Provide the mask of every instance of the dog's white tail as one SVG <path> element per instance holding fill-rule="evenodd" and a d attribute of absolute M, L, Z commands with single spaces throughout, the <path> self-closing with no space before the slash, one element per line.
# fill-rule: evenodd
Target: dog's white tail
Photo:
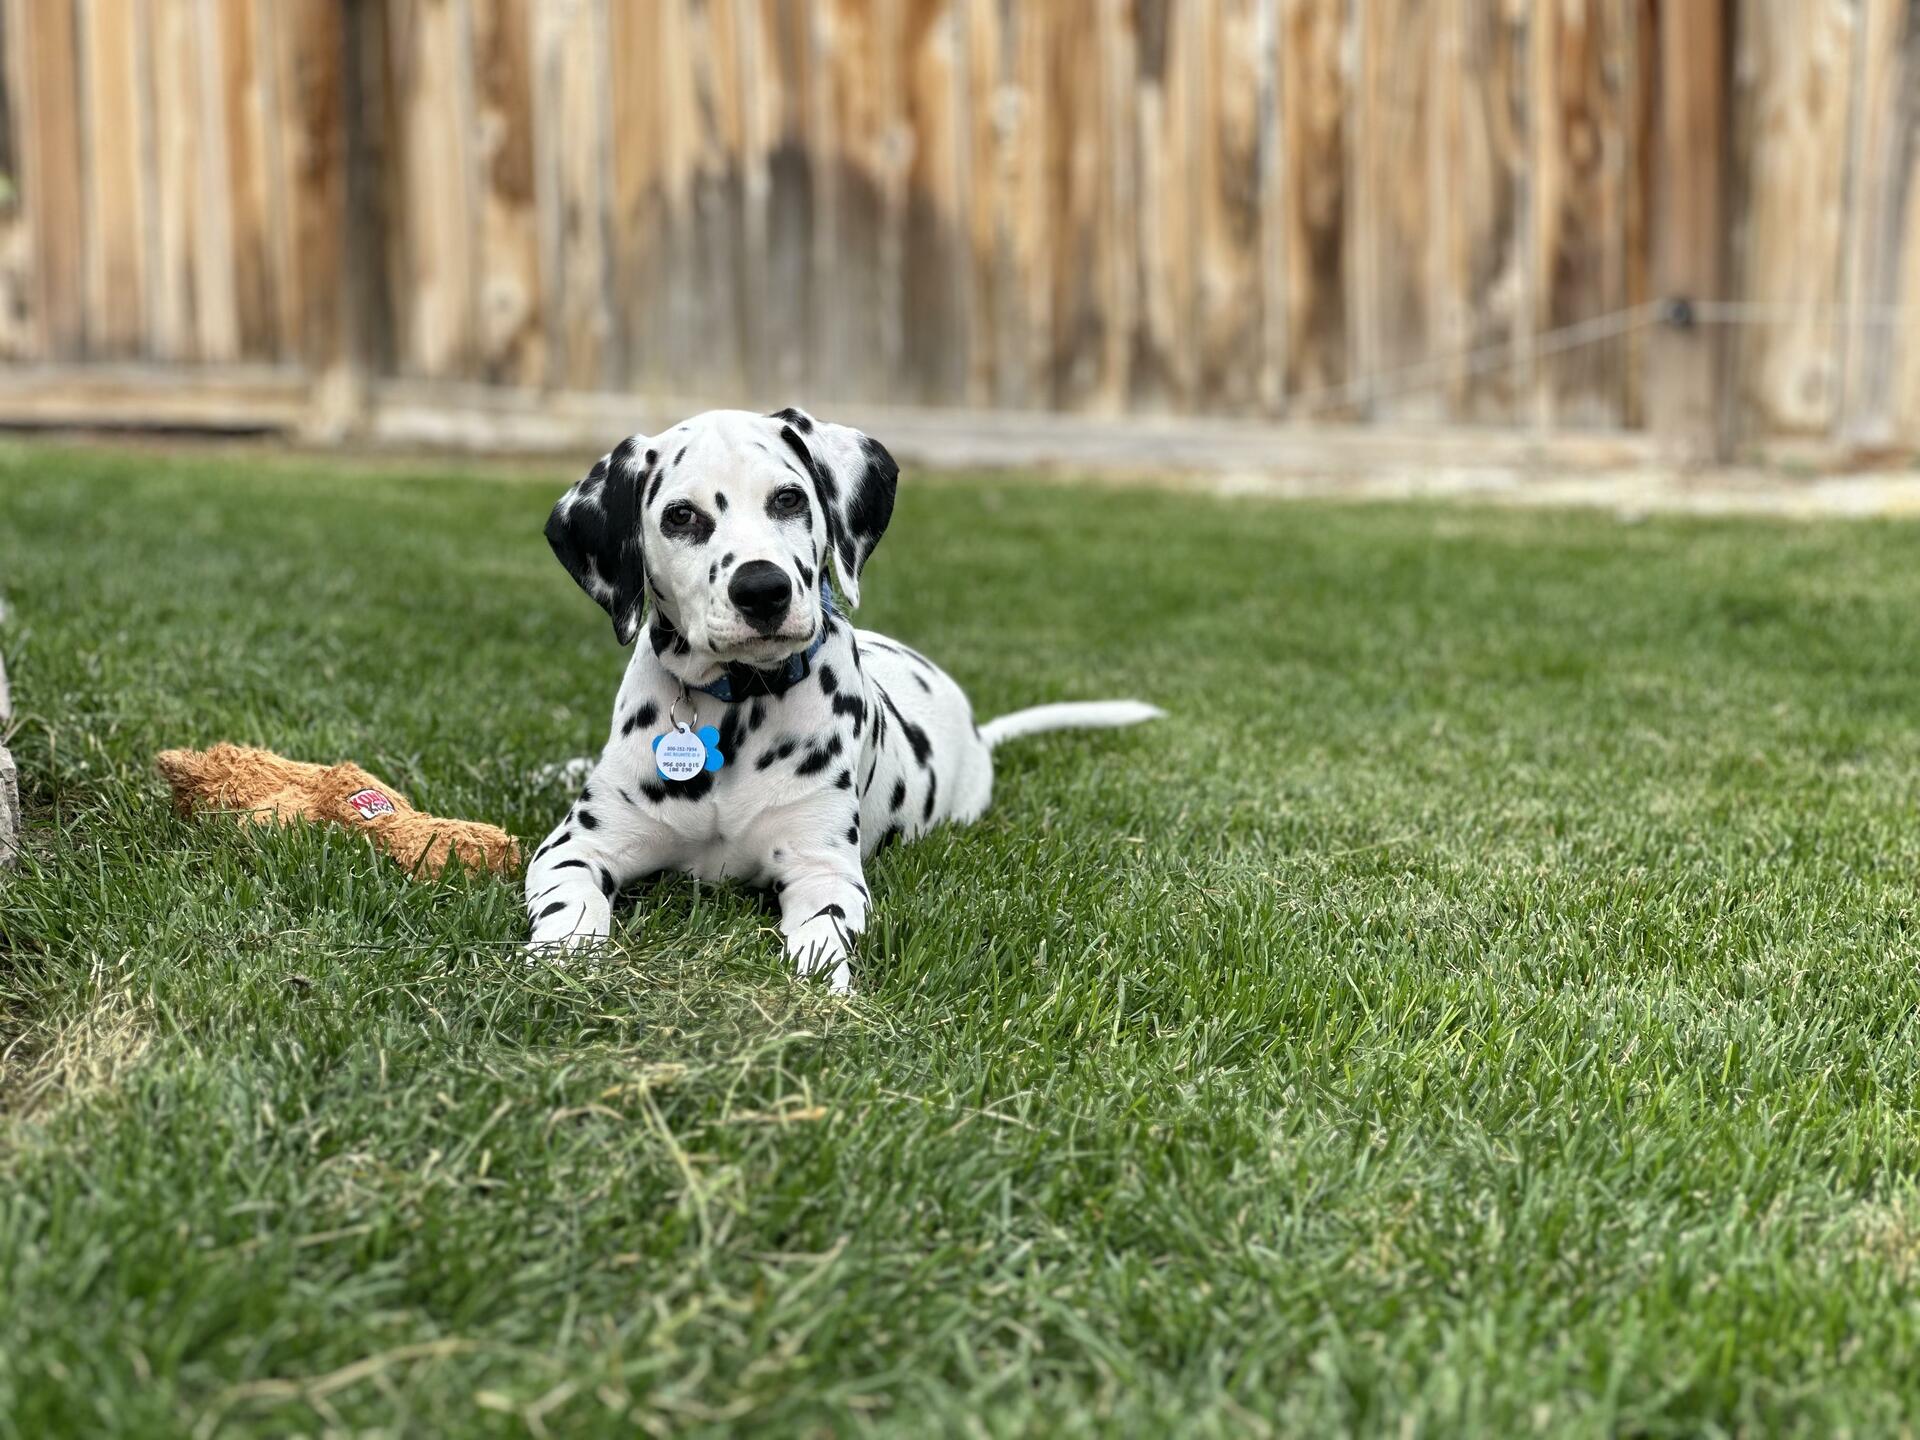
<path fill-rule="evenodd" d="M 1020 710 L 995 718 L 980 728 L 980 734 L 991 749 L 1008 740 L 1057 730 L 1077 728 L 1115 728 L 1128 726 L 1163 717 L 1165 712 L 1155 706 L 1135 700 L 1047 704 Z"/>

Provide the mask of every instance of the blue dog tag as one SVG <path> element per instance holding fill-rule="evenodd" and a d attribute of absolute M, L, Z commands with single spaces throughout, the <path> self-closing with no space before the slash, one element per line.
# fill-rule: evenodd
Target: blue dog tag
<path fill-rule="evenodd" d="M 726 761 L 719 748 L 719 732 L 715 726 L 701 726 L 697 732 L 681 722 L 675 730 L 655 737 L 652 742 L 659 774 L 668 781 L 683 782 L 704 771 L 713 772 L 721 769 Z"/>

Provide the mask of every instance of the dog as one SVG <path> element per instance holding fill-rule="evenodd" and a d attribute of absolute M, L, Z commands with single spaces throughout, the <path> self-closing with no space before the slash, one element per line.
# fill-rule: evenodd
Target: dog
<path fill-rule="evenodd" d="M 535 951 L 573 950 L 608 935 L 613 896 L 627 883 L 664 870 L 772 889 L 786 946 L 798 976 L 824 975 L 835 992 L 850 988 L 852 951 L 871 904 L 862 861 L 887 843 L 979 817 L 990 802 L 993 747 L 1016 737 L 1064 728 L 1129 726 L 1163 713 L 1137 700 L 1043 705 L 975 726 L 967 696 L 947 674 L 907 645 L 851 626 L 834 600 L 829 565 L 848 611 L 859 605 L 862 568 L 884 534 L 894 507 L 898 468 L 885 447 L 863 433 L 790 408 L 771 414 L 708 410 L 658 436 L 632 435 L 603 458 L 554 505 L 545 534 L 557 558 L 583 590 L 607 611 L 623 647 L 644 632 L 617 692 L 608 741 L 573 805 L 528 863 L 526 894 Z"/>

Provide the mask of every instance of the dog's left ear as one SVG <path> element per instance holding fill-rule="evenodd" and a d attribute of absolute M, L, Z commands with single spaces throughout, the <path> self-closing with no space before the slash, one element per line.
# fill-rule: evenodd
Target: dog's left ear
<path fill-rule="evenodd" d="M 586 476 L 561 497 L 552 510 L 545 533 L 553 552 L 583 590 L 610 614 L 619 644 L 629 644 L 639 629 L 645 606 L 645 576 L 641 521 L 641 494 L 656 457 L 645 436 L 635 435 L 597 462 Z"/>
<path fill-rule="evenodd" d="M 781 438 L 811 472 L 827 521 L 828 539 L 839 584 L 849 606 L 858 607 L 861 569 L 885 531 L 893 509 L 898 475 L 897 464 L 882 444 L 854 428 L 816 421 L 803 410 L 789 407 L 768 417 L 780 424 Z"/>

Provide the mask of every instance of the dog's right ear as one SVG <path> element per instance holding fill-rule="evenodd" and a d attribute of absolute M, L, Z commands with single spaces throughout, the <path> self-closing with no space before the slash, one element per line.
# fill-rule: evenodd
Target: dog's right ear
<path fill-rule="evenodd" d="M 647 448 L 648 436 L 634 435 L 621 443 L 555 504 L 544 533 L 557 558 L 586 593 L 610 613 L 619 644 L 630 644 L 639 629 L 645 606 L 645 572 L 642 527 L 644 489 L 657 462 L 657 451 Z"/>

